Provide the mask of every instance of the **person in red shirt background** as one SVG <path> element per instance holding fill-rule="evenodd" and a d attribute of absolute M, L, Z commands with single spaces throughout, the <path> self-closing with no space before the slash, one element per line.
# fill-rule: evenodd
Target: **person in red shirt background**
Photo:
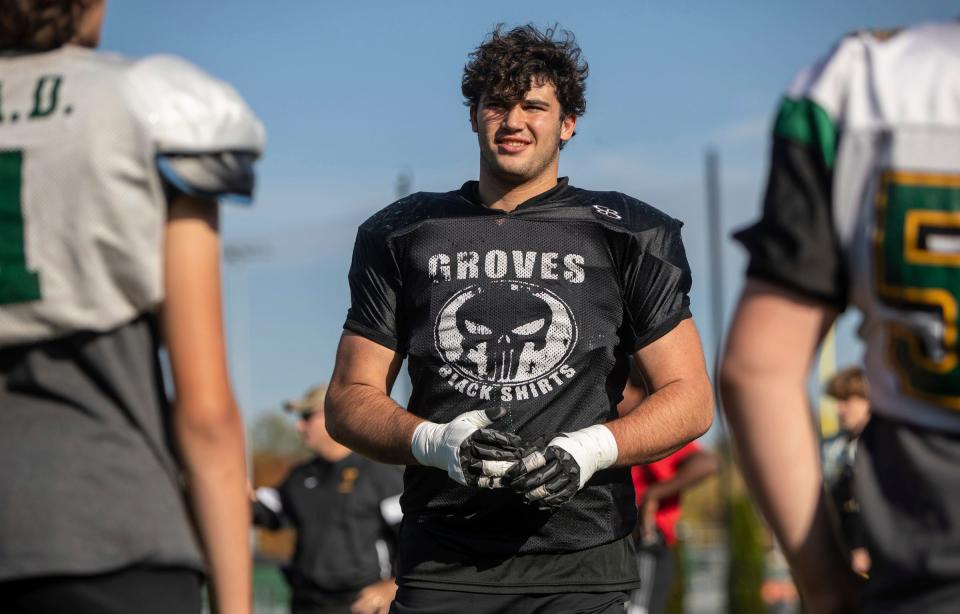
<path fill-rule="evenodd" d="M 673 581 L 676 563 L 672 549 L 676 544 L 676 526 L 681 514 L 680 497 L 681 493 L 719 470 L 719 461 L 713 453 L 704 449 L 694 441 L 664 459 L 645 465 L 640 465 L 632 467 L 632 475 L 637 497 L 638 520 L 634 535 L 636 540 L 642 587 L 631 595 L 630 614 L 659 614 L 664 611 Z"/>
<path fill-rule="evenodd" d="M 681 493 L 719 471 L 719 458 L 694 441 L 685 445 L 667 457 L 649 464 L 635 466 L 631 468 L 639 516 L 634 532 L 642 587 L 632 592 L 628 614 L 661 614 L 665 609 L 677 567 L 672 548 L 676 545 L 676 525 L 681 515 Z M 622 414 L 637 408 L 644 397 L 643 382 L 632 372 L 619 407 Z"/>

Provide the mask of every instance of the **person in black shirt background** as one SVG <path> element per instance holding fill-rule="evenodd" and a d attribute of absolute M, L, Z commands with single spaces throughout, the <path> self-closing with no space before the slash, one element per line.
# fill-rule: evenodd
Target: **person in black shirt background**
<path fill-rule="evenodd" d="M 864 371 L 859 365 L 840 370 L 829 379 L 825 386 L 825 393 L 836 401 L 840 429 L 836 435 L 825 440 L 821 446 L 824 482 L 838 515 L 840 532 L 845 546 L 850 553 L 852 567 L 857 573 L 865 577 L 869 574 L 870 560 L 865 544 L 859 504 L 854 497 L 854 462 L 859 438 L 870 421 L 869 385 Z"/>
<path fill-rule="evenodd" d="M 622 612 L 628 591 L 640 586 L 631 532 L 637 515 L 629 466 L 661 458 L 706 431 L 712 420 L 712 396 L 699 339 L 689 311 L 690 273 L 680 237 L 681 223 L 651 206 L 620 193 L 581 190 L 558 176 L 559 153 L 572 137 L 585 107 L 586 64 L 571 32 L 525 26 L 506 31 L 499 27 L 471 55 L 461 82 L 471 125 L 479 140 L 479 179 L 448 193 L 416 193 L 385 208 L 359 227 L 349 278 L 352 299 L 327 399 L 327 425 L 334 439 L 376 460 L 407 465 L 397 569 L 398 592 L 390 611 L 397 614 L 438 612 Z M 649 385 L 650 395 L 624 417 L 616 412 L 632 357 Z M 388 393 L 406 355 L 413 388 L 406 409 L 393 402 Z"/>
<path fill-rule="evenodd" d="M 294 468 L 277 488 L 257 488 L 253 504 L 254 523 L 270 530 L 292 525 L 296 530 L 296 545 L 293 560 L 283 571 L 292 590 L 291 614 L 380 614 L 386 612 L 396 590 L 392 561 L 396 546 L 396 533 L 401 518 L 399 495 L 402 489 L 402 476 L 398 467 L 375 462 L 352 452 L 332 439 L 325 429 L 323 405 L 326 386 L 313 387 L 302 399 L 286 402 L 285 409 L 298 415 L 298 428 L 305 444 L 316 456 Z"/>

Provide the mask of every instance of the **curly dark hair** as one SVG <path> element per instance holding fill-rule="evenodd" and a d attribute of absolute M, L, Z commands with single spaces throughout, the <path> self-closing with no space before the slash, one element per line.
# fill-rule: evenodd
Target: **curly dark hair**
<path fill-rule="evenodd" d="M 504 33 L 504 24 L 498 24 L 486 40 L 470 54 L 470 61 L 465 65 L 462 81 L 462 93 L 468 106 L 475 107 L 484 95 L 507 101 L 519 100 L 534 86 L 549 82 L 554 86 L 563 116 L 582 116 L 586 109 L 585 91 L 588 66 L 572 33 L 554 26 L 541 31 L 531 24 L 514 28 Z"/>
<path fill-rule="evenodd" d="M 40 51 L 58 48 L 73 39 L 81 16 L 89 3 L 89 0 L 0 0 L 0 50 L 31 50 Z"/>

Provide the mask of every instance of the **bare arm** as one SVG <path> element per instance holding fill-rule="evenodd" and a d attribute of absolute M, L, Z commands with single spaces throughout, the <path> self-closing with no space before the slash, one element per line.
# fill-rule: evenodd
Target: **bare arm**
<path fill-rule="evenodd" d="M 837 595 L 842 603 L 852 598 L 856 582 L 835 530 L 823 489 L 817 436 L 806 392 L 806 379 L 819 344 L 837 314 L 835 310 L 758 280 L 748 279 L 732 324 L 720 376 L 724 406 L 742 470 L 755 500 L 775 534 L 805 596 L 816 603 L 825 595 Z M 815 611 L 845 611 L 831 604 Z"/>
<path fill-rule="evenodd" d="M 713 413 L 713 396 L 696 327 L 691 319 L 685 319 L 666 335 L 634 353 L 634 360 L 652 391 L 638 406 L 625 415 L 604 425 L 612 432 L 617 444 L 617 466 L 630 466 L 654 461 L 667 455 L 688 442 L 702 435 L 711 426 Z"/>
<path fill-rule="evenodd" d="M 634 361 L 650 394 L 632 409 L 621 404 L 617 407 L 619 417 L 605 424 L 598 424 L 560 434 L 549 441 L 543 450 L 535 449 L 505 473 L 505 481 L 522 493 L 527 501 L 542 507 L 555 507 L 563 505 L 583 489 L 597 471 L 613 466 L 633 466 L 662 458 L 705 432 L 711 424 L 713 411 L 712 392 L 706 372 L 698 335 L 691 319 L 682 321 L 666 334 L 634 353 Z M 628 387 L 631 399 L 641 397 Z"/>
<path fill-rule="evenodd" d="M 379 462 L 408 465 L 417 464 L 411 452 L 411 442 L 415 429 L 423 420 L 409 413 L 388 396 L 402 362 L 402 357 L 396 352 L 352 332 L 344 331 L 338 349 L 335 369 L 328 388 L 325 410 L 327 431 L 340 443 Z"/>
<path fill-rule="evenodd" d="M 250 514 L 246 477 L 242 420 L 229 386 L 223 332 L 220 287 L 218 220 L 217 205 L 213 202 L 182 196 L 170 203 L 164 250 L 164 282 L 166 298 L 162 318 L 176 391 L 173 421 L 175 434 L 182 453 L 190 503 L 208 563 L 213 597 L 217 612 L 242 613 L 251 611 L 251 557 L 248 537 Z"/>
<path fill-rule="evenodd" d="M 719 461 L 716 455 L 706 450 L 700 449 L 681 461 L 677 468 L 676 472 L 670 479 L 660 482 L 656 482 L 648 486 L 646 496 L 658 499 L 663 499 L 680 493 L 685 490 L 694 486 L 708 477 L 715 474 L 719 471 Z"/>
<path fill-rule="evenodd" d="M 656 514 L 661 500 L 680 493 L 719 471 L 719 461 L 716 455 L 708 451 L 700 449 L 680 461 L 675 473 L 670 479 L 648 484 L 638 511 L 638 522 L 634 533 L 635 537 L 643 537 L 649 539 L 656 535 Z"/>

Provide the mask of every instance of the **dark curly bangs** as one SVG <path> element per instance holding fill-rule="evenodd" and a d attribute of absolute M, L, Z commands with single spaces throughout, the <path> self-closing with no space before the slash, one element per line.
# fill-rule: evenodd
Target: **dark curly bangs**
<path fill-rule="evenodd" d="M 81 15 L 87 4 L 87 0 L 0 0 L 0 50 L 25 50 L 40 51 L 58 48 L 73 39 Z"/>
<path fill-rule="evenodd" d="M 554 85 L 563 116 L 582 116 L 586 109 L 585 91 L 588 66 L 572 33 L 553 26 L 542 32 L 530 24 L 503 32 L 504 24 L 499 24 L 484 42 L 471 53 L 462 78 L 462 93 L 468 106 L 477 105 L 483 96 L 509 101 L 521 99 L 532 87 L 548 82 Z"/>

